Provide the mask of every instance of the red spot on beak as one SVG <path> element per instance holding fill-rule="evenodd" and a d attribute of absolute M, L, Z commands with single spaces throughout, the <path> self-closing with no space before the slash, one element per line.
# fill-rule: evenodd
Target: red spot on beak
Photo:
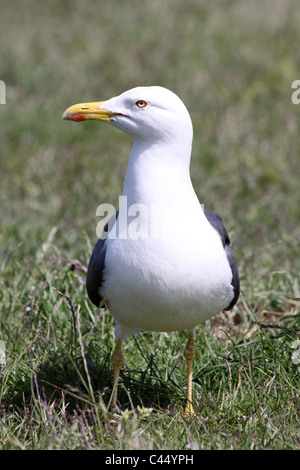
<path fill-rule="evenodd" d="M 85 120 L 85 116 L 83 114 L 77 113 L 75 114 L 73 114 L 69 116 L 68 117 L 69 120 L 74 120 L 72 121 L 79 122 Z"/>

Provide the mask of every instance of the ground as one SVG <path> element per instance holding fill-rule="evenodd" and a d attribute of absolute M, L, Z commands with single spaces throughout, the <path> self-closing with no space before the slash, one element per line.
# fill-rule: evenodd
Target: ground
<path fill-rule="evenodd" d="M 299 309 L 300 287 L 299 122 L 300 105 L 292 104 L 292 82 L 300 78 L 299 41 L 299 10 L 296 0 L 212 2 L 193 0 L 110 2 L 53 1 L 44 3 L 15 0 L 13 7 L 8 3 L 1 8 L 0 78 L 6 84 L 6 104 L 0 104 L 1 125 L 0 328 L 1 367 L 0 400 L 0 449 L 299 449 Z M 79 124 L 61 121 L 62 112 L 73 103 L 107 99 L 137 85 L 162 85 L 176 92 L 187 105 L 195 127 L 191 171 L 195 190 L 206 209 L 220 212 L 229 232 L 241 275 L 241 296 L 233 311 L 219 314 L 197 330 L 194 370 L 194 403 L 198 417 L 188 420 L 183 417 L 186 389 L 186 370 L 183 353 L 187 332 L 164 334 L 145 332 L 123 344 L 126 363 L 122 373 L 119 399 L 122 409 L 113 426 L 107 407 L 111 396 L 114 325 L 108 311 L 97 311 L 87 299 L 84 283 L 86 266 L 96 238 L 96 207 L 104 202 L 117 205 L 131 144 L 128 137 L 107 125 L 91 122 Z"/>

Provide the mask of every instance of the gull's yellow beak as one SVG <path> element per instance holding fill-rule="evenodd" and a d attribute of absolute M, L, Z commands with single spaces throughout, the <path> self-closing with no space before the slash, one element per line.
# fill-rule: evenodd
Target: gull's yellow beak
<path fill-rule="evenodd" d="M 73 105 L 66 110 L 63 114 L 62 119 L 65 120 L 72 120 L 78 122 L 78 121 L 89 120 L 111 121 L 111 117 L 118 115 L 118 113 L 114 113 L 104 109 L 99 109 L 106 101 L 101 101 L 99 102 L 81 103 Z"/>

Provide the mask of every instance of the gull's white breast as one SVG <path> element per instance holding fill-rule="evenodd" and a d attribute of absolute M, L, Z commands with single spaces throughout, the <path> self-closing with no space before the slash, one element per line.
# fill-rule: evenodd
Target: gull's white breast
<path fill-rule="evenodd" d="M 158 331 L 172 331 L 194 327 L 214 314 L 228 306 L 233 296 L 233 289 L 231 285 L 232 275 L 221 240 L 218 234 L 206 220 L 202 210 L 199 204 L 199 213 L 194 215 L 194 221 L 186 221 L 187 231 L 184 224 L 177 224 L 177 230 L 164 239 L 141 238 L 135 239 L 107 239 L 105 282 L 102 292 L 107 301 L 108 306 L 111 313 L 117 322 L 126 324 L 128 328 Z"/>
<path fill-rule="evenodd" d="M 101 293 L 112 315 L 116 321 L 117 336 L 126 338 L 140 329 L 156 331 L 172 331 L 192 328 L 228 306 L 233 297 L 232 273 L 219 235 L 207 220 L 193 188 L 189 173 L 189 151 L 187 155 L 180 153 L 176 145 L 170 149 L 168 144 L 164 151 L 160 145 L 154 145 L 144 151 L 133 146 L 124 183 L 123 194 L 127 199 L 126 211 L 138 204 L 147 211 L 140 210 L 139 219 L 130 218 L 122 225 L 124 207 L 121 206 L 117 224 L 122 226 L 117 238 L 108 238 L 105 262 L 104 284 Z M 151 229 L 156 226 L 152 208 L 164 208 L 165 217 L 161 219 L 159 226 L 161 231 L 157 238 L 157 232 L 153 235 Z M 140 237 L 131 237 L 137 232 L 130 230 L 136 219 L 147 231 Z"/>

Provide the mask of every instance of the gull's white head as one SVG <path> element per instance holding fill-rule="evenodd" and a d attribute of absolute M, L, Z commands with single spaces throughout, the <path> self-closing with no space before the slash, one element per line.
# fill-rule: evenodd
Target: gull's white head
<path fill-rule="evenodd" d="M 136 87 L 106 101 L 87 103 L 82 103 L 72 106 L 65 111 L 62 118 L 75 121 L 96 120 L 106 121 L 130 135 L 134 142 L 141 141 L 150 143 L 157 142 L 166 142 L 170 140 L 184 140 L 186 144 L 191 144 L 192 140 L 193 132 L 190 116 L 185 106 L 176 94 L 165 88 L 157 86 L 149 87 Z"/>

